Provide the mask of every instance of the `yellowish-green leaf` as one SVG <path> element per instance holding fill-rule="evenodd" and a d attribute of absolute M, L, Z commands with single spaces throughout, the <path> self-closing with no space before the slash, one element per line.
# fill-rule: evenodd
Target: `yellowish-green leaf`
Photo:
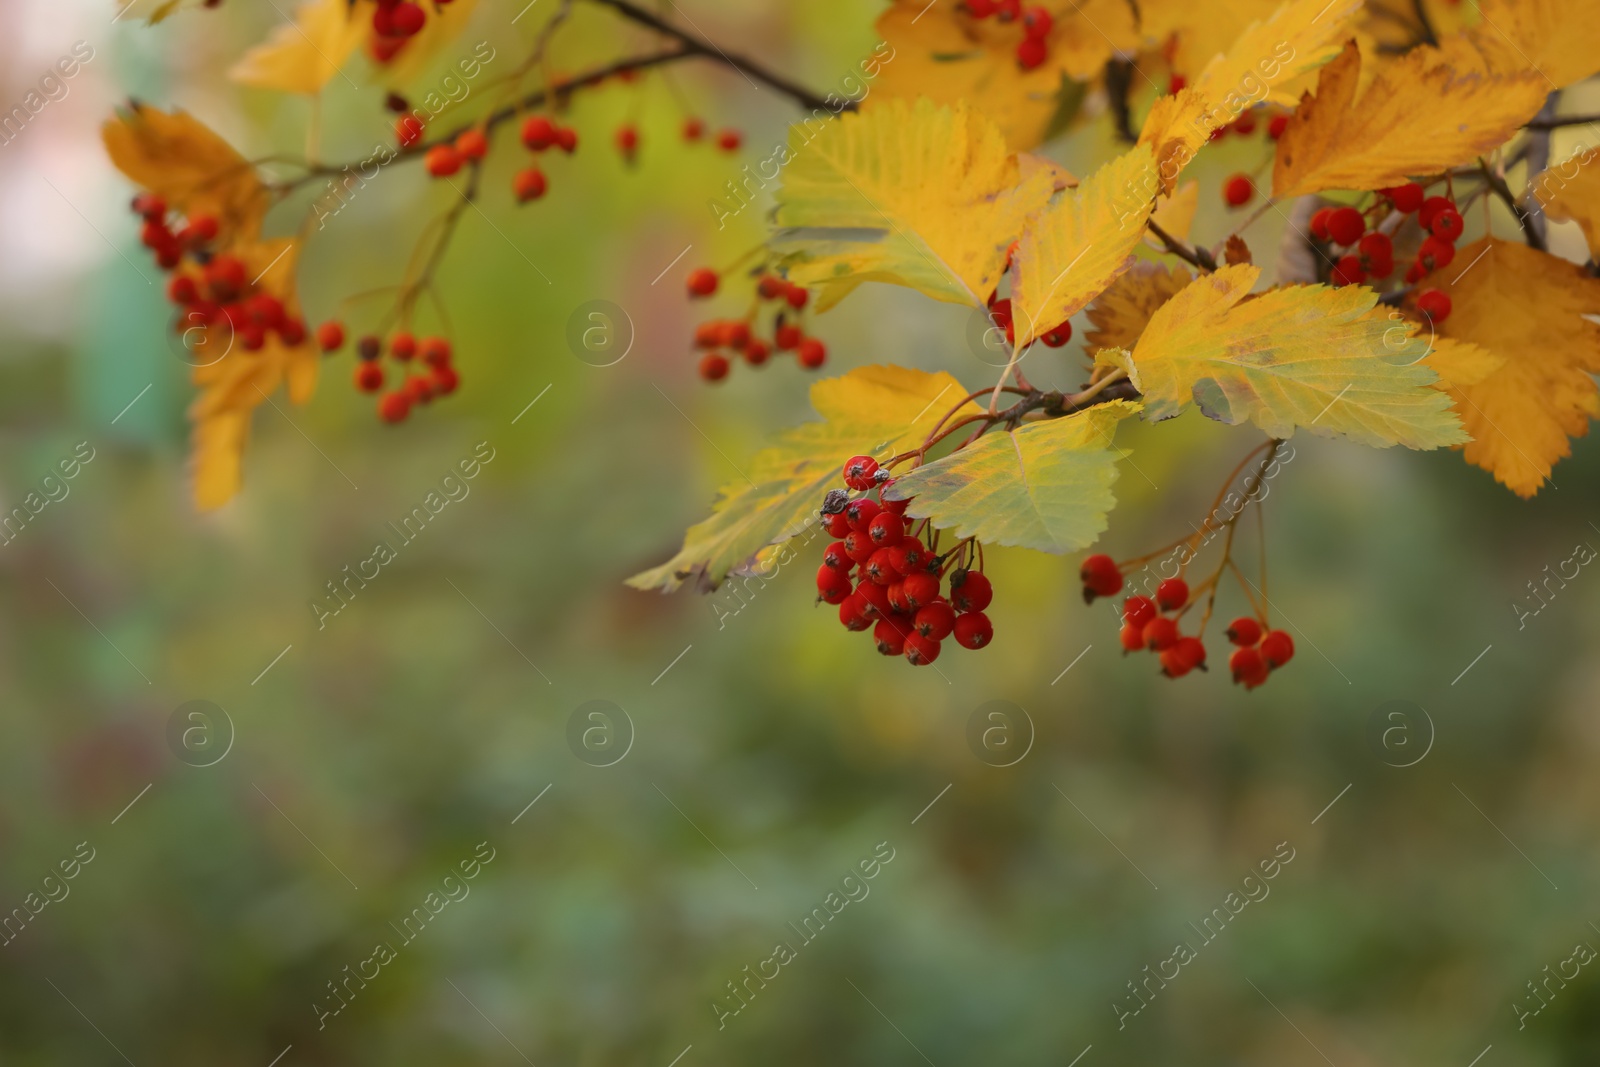
<path fill-rule="evenodd" d="M 1532 69 L 1497 76 L 1483 71 L 1481 60 L 1461 37 L 1446 39 L 1443 50 L 1420 47 L 1380 67 L 1369 87 L 1357 94 L 1363 60 L 1354 42 L 1321 71 L 1316 94 L 1303 99 L 1278 142 L 1273 178 L 1273 196 L 1282 198 L 1333 189 L 1368 190 L 1399 184 L 1414 176 L 1430 175 L 1471 161 L 1501 145 L 1538 112 L 1552 86 Z"/>
<path fill-rule="evenodd" d="M 1009 246 L 1054 191 L 1050 169 L 1033 167 L 1025 177 L 994 124 L 963 104 L 947 109 L 922 98 L 914 104 L 895 99 L 867 112 L 845 114 L 819 131 L 791 128 L 791 155 L 778 196 L 778 229 L 770 245 L 785 256 L 789 279 L 808 286 L 860 279 L 908 286 L 942 301 L 981 305 L 1000 277 Z"/>
<path fill-rule="evenodd" d="M 307 0 L 294 13 L 294 21 L 281 23 L 274 28 L 266 41 L 249 49 L 228 72 L 231 79 L 244 85 L 302 94 L 316 94 L 335 75 L 372 29 L 371 11 L 364 5 L 353 7 L 348 0 Z"/>
<path fill-rule="evenodd" d="M 1029 423 L 1012 432 L 990 432 L 962 450 L 897 477 L 888 491 L 891 498 L 910 500 L 909 515 L 930 519 L 937 528 L 954 528 L 957 537 L 973 536 L 984 543 L 1026 547 L 1054 553 L 1070 552 L 1092 543 L 1106 527 L 1106 516 L 1115 504 L 1111 487 L 1118 474 L 1116 463 L 1122 454 L 1111 448 L 1116 423 L 1140 409 L 1138 404 L 1116 400 L 1065 417 Z"/>
<path fill-rule="evenodd" d="M 1208 416 L 1231 425 L 1250 420 L 1271 436 L 1287 437 L 1299 426 L 1317 434 L 1340 435 L 1381 448 L 1399 443 L 1420 450 L 1461 443 L 1468 439 L 1445 394 L 1432 387 L 1438 376 L 1422 362 L 1428 342 L 1413 336 L 1414 324 L 1373 311 L 1378 294 L 1363 287 L 1300 286 L 1274 290 L 1246 300 L 1260 269 L 1243 263 L 1197 278 L 1155 311 L 1132 353 L 1111 348 L 1100 353 L 1099 360 L 1125 369 L 1144 397 L 1147 416 L 1156 420 L 1179 414 L 1192 399 Z"/>
<path fill-rule="evenodd" d="M 811 403 L 824 418 L 783 432 L 773 446 L 758 453 L 744 469 L 745 477 L 725 485 L 710 517 L 688 530 L 682 550 L 666 563 L 627 580 L 636 588 L 674 590 L 694 575 L 711 588 L 763 548 L 788 541 L 816 522 L 825 492 L 839 486 L 843 463 L 856 454 L 869 454 L 881 459 L 920 446 L 941 418 L 957 406 L 968 391 L 950 375 L 892 366 L 869 366 L 812 385 Z"/>
<path fill-rule="evenodd" d="M 1025 233 L 1016 256 L 1012 303 L 1018 346 L 1057 326 L 1096 297 L 1133 263 L 1132 251 L 1139 245 L 1154 203 L 1157 176 L 1150 146 L 1138 146 L 1107 163 L 1073 190 L 1064 191 Z"/>

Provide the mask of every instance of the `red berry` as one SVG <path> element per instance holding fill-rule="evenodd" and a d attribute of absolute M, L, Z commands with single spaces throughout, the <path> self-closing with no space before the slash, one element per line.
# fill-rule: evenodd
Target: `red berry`
<path fill-rule="evenodd" d="M 1443 210 L 1456 210 L 1454 201 L 1448 197 L 1442 196 L 1433 196 L 1425 199 L 1418 211 L 1418 223 L 1425 230 L 1430 230 L 1435 217 Z"/>
<path fill-rule="evenodd" d="M 904 516 L 909 506 L 911 498 L 897 500 L 890 497 L 888 492 L 895 482 L 892 478 L 883 482 L 880 487 L 880 498 L 883 509 Z"/>
<path fill-rule="evenodd" d="M 186 244 L 193 245 L 206 243 L 215 239 L 219 232 L 219 222 L 214 216 L 203 215 L 192 218 L 184 228 L 182 238 Z"/>
<path fill-rule="evenodd" d="M 797 351 L 797 357 L 801 365 L 808 369 L 816 369 L 822 366 L 826 357 L 826 349 L 822 342 L 814 338 L 806 338 L 799 343 Z"/>
<path fill-rule="evenodd" d="M 523 203 L 543 196 L 547 189 L 547 179 L 538 167 L 529 167 L 517 172 L 513 179 L 513 191 L 518 201 Z"/>
<path fill-rule="evenodd" d="M 863 530 L 849 530 L 845 535 L 842 542 L 846 555 L 855 563 L 865 563 L 879 547 L 873 543 L 868 533 Z"/>
<path fill-rule="evenodd" d="M 1330 207 L 1324 207 L 1315 212 L 1310 221 L 1310 228 L 1312 236 L 1320 240 L 1326 241 L 1331 239 L 1328 227 L 1329 221 L 1333 215 L 1334 209 Z"/>
<path fill-rule="evenodd" d="M 1142 626 L 1129 622 L 1123 625 L 1119 632 L 1119 640 L 1124 652 L 1143 650 L 1145 646 Z"/>
<path fill-rule="evenodd" d="M 705 381 L 719 381 L 727 375 L 730 368 L 729 360 L 719 352 L 709 352 L 702 356 L 698 364 L 698 372 Z"/>
<path fill-rule="evenodd" d="M 1292 659 L 1294 652 L 1294 643 L 1290 635 L 1280 630 L 1272 630 L 1264 636 L 1259 647 L 1262 655 L 1269 666 L 1275 669 L 1284 665 Z"/>
<path fill-rule="evenodd" d="M 804 288 L 796 285 L 786 284 L 784 298 L 789 305 L 796 310 L 802 310 L 808 301 L 808 291 Z"/>
<path fill-rule="evenodd" d="M 1267 131 L 1270 139 L 1276 141 L 1281 138 L 1289 123 L 1289 115 L 1280 113 L 1273 116 L 1269 121 Z"/>
<path fill-rule="evenodd" d="M 408 332 L 401 331 L 392 335 L 389 342 L 389 350 L 392 357 L 402 362 L 409 361 L 415 356 L 417 346 L 414 336 Z"/>
<path fill-rule="evenodd" d="M 771 354 L 771 348 L 766 342 L 758 339 L 750 339 L 742 349 L 742 353 L 747 363 L 753 366 L 758 366 L 765 363 Z"/>
<path fill-rule="evenodd" d="M 561 127 L 555 131 L 555 142 L 565 153 L 570 154 L 574 153 L 578 144 L 578 134 L 572 127 Z"/>
<path fill-rule="evenodd" d="M 1157 606 L 1163 611 L 1175 611 L 1186 605 L 1189 599 L 1189 588 L 1184 579 L 1177 577 L 1164 580 L 1157 587 L 1155 599 Z"/>
<path fill-rule="evenodd" d="M 403 391 L 396 391 L 385 394 L 380 400 L 378 406 L 378 413 L 385 422 L 396 423 L 403 421 L 409 413 L 411 402 L 409 395 Z"/>
<path fill-rule="evenodd" d="M 887 617 L 890 611 L 887 588 L 864 578 L 857 583 L 856 592 L 864 601 L 863 613 L 869 617 Z"/>
<path fill-rule="evenodd" d="M 839 617 L 842 624 L 850 631 L 862 631 L 872 625 L 870 617 L 866 613 L 869 604 L 859 592 L 852 592 L 840 605 Z"/>
<path fill-rule="evenodd" d="M 997 7 L 997 0 L 964 0 L 964 5 L 968 14 L 977 19 L 982 19 L 993 15 Z"/>
<path fill-rule="evenodd" d="M 1048 57 L 1048 47 L 1043 39 L 1032 37 L 1027 37 L 1017 45 L 1016 52 L 1019 67 L 1024 70 L 1032 70 L 1042 65 Z"/>
<path fill-rule="evenodd" d="M 452 356 L 452 348 L 449 341 L 444 338 L 435 336 L 430 336 L 423 339 L 417 347 L 423 361 L 430 366 L 437 368 L 449 363 Z"/>
<path fill-rule="evenodd" d="M 718 287 L 718 275 L 712 270 L 708 268 L 697 268 L 690 273 L 687 279 L 687 288 L 691 297 L 706 297 L 715 293 Z"/>
<path fill-rule="evenodd" d="M 1461 235 L 1464 227 L 1462 218 L 1457 210 L 1453 207 L 1447 207 L 1437 212 L 1431 221 L 1429 229 L 1432 236 L 1454 243 Z"/>
<path fill-rule="evenodd" d="M 953 630 L 956 641 L 963 647 L 971 650 L 981 649 L 991 642 L 993 635 L 992 624 L 986 615 L 980 611 L 972 611 L 961 614 L 956 618 Z"/>
<path fill-rule="evenodd" d="M 525 120 L 521 133 L 521 139 L 526 147 L 534 151 L 541 151 L 548 148 L 557 142 L 558 136 L 556 127 L 548 117 L 541 115 L 534 115 Z"/>
<path fill-rule="evenodd" d="M 750 331 L 749 324 L 742 320 L 727 320 L 720 325 L 720 344 L 736 349 L 743 349 L 750 340 Z"/>
<path fill-rule="evenodd" d="M 951 588 L 950 599 L 953 607 L 959 611 L 972 613 L 981 612 L 989 606 L 993 598 L 993 588 L 989 579 L 981 572 L 965 571 L 957 571 L 951 577 Z"/>
<path fill-rule="evenodd" d="M 458 373 L 454 368 L 447 365 L 439 365 L 433 369 L 431 382 L 433 391 L 438 395 L 448 395 L 452 393 L 458 388 L 460 379 Z"/>
<path fill-rule="evenodd" d="M 996 7 L 996 14 L 999 21 L 1006 22 L 1013 21 L 1021 17 L 1021 0 L 998 0 Z"/>
<path fill-rule="evenodd" d="M 161 220 L 165 216 L 168 210 L 168 205 L 164 198 L 152 193 L 140 193 L 134 197 L 131 204 L 132 210 L 149 221 Z"/>
<path fill-rule="evenodd" d="M 896 656 L 903 652 L 909 629 L 899 626 L 891 616 L 885 616 L 875 625 L 873 633 L 878 650 L 886 656 Z"/>
<path fill-rule="evenodd" d="M 1183 636 L 1174 644 L 1171 650 L 1179 661 L 1184 664 L 1186 670 L 1190 670 L 1203 667 L 1206 659 L 1206 651 L 1203 644 L 1199 638 L 1192 636 Z"/>
<path fill-rule="evenodd" d="M 305 340 L 306 329 L 302 319 L 285 317 L 277 329 L 280 339 L 286 346 L 295 347 L 299 345 Z"/>
<path fill-rule="evenodd" d="M 1424 268 L 1425 273 L 1448 266 L 1456 254 L 1455 246 L 1450 242 L 1431 236 L 1424 240 L 1418 252 L 1418 261 Z"/>
<path fill-rule="evenodd" d="M 1124 603 L 1122 615 L 1124 622 L 1142 630 L 1145 625 L 1157 616 L 1158 610 L 1156 603 L 1149 598 L 1141 595 L 1130 596 Z"/>
<path fill-rule="evenodd" d="M 1452 302 L 1449 296 L 1440 290 L 1433 288 L 1428 288 L 1417 295 L 1416 305 L 1418 310 L 1427 315 L 1433 323 L 1439 323 L 1448 318 L 1452 309 Z"/>
<path fill-rule="evenodd" d="M 1072 326 L 1070 320 L 1067 320 L 1041 335 L 1040 339 L 1046 346 L 1054 348 L 1062 347 L 1069 342 L 1072 336 Z"/>
<path fill-rule="evenodd" d="M 1254 646 L 1260 641 L 1262 629 L 1258 621 L 1251 617 L 1240 617 L 1231 622 L 1226 631 L 1226 635 L 1233 644 L 1242 647 Z"/>
<path fill-rule="evenodd" d="M 890 561 L 896 572 L 905 577 L 925 567 L 923 563 L 926 550 L 919 540 L 913 537 L 904 537 L 899 543 L 890 549 Z"/>
<path fill-rule="evenodd" d="M 873 518 L 866 532 L 875 545 L 886 548 L 895 546 L 904 537 L 904 521 L 901 516 L 892 512 L 882 511 Z"/>
<path fill-rule="evenodd" d="M 1236 684 L 1243 684 L 1248 689 L 1252 689 L 1264 683 L 1269 675 L 1270 669 L 1258 648 L 1252 647 L 1242 647 L 1235 650 L 1229 658 L 1229 664 L 1233 679 Z"/>
<path fill-rule="evenodd" d="M 913 609 L 906 595 L 903 581 L 895 581 L 886 587 L 892 613 L 909 615 L 914 614 Z"/>
<path fill-rule="evenodd" d="M 803 339 L 803 334 L 799 327 L 792 324 L 782 324 L 777 327 L 774 340 L 775 346 L 779 351 L 787 351 L 795 349 Z"/>
<path fill-rule="evenodd" d="M 1155 651 L 1163 651 L 1175 644 L 1179 637 L 1177 622 L 1169 618 L 1160 616 L 1147 623 L 1143 630 L 1142 636 L 1146 646 Z"/>
<path fill-rule="evenodd" d="M 1408 183 L 1380 190 L 1381 193 L 1389 198 L 1396 210 L 1408 214 L 1415 212 L 1422 207 L 1425 197 L 1425 193 L 1422 187 L 1416 183 Z"/>
<path fill-rule="evenodd" d="M 912 610 L 917 610 L 934 602 L 939 595 L 940 583 L 938 578 L 925 572 L 908 574 L 903 581 L 904 596 Z M 880 519 L 887 517 L 880 514 Z"/>
<path fill-rule="evenodd" d="M 631 159 L 638 148 L 639 134 L 637 127 L 632 124 L 625 124 L 618 128 L 615 134 L 615 143 L 626 159 Z"/>
<path fill-rule="evenodd" d="M 851 531 L 844 513 L 840 512 L 831 514 L 822 514 L 821 521 L 823 526 L 834 538 L 843 538 Z"/>
<path fill-rule="evenodd" d="M 1330 273 L 1330 283 L 1336 286 L 1342 286 L 1360 284 L 1365 281 L 1366 277 L 1361 258 L 1355 255 L 1347 255 L 1340 258 L 1334 268 Z"/>
<path fill-rule="evenodd" d="M 1389 269 L 1381 271 L 1373 270 L 1374 274 L 1388 274 L 1393 265 L 1393 255 L 1392 242 L 1388 235 L 1381 233 L 1369 233 L 1361 238 L 1357 247 L 1359 253 L 1369 268 L 1387 264 Z"/>
<path fill-rule="evenodd" d="M 385 375 L 380 363 L 363 361 L 357 364 L 354 379 L 355 385 L 360 391 L 369 393 L 376 392 L 383 387 Z"/>
<path fill-rule="evenodd" d="M 737 150 L 742 145 L 742 134 L 734 129 L 724 129 L 717 135 L 717 145 L 722 151 L 732 152 Z"/>
<path fill-rule="evenodd" d="M 431 176 L 444 177 L 455 174 L 463 164 L 463 160 L 459 152 L 452 145 L 438 144 L 429 149 L 425 157 L 425 165 Z"/>
<path fill-rule="evenodd" d="M 1256 116 L 1253 111 L 1247 110 L 1241 114 L 1231 125 L 1233 132 L 1243 135 L 1248 135 L 1254 132 L 1257 122 Z"/>
<path fill-rule="evenodd" d="M 1115 563 L 1108 555 L 1096 554 L 1086 558 L 1080 568 L 1080 575 L 1084 588 L 1085 603 L 1091 603 L 1096 596 L 1112 596 L 1122 588 L 1123 578 Z"/>
<path fill-rule="evenodd" d="M 1254 194 L 1254 187 L 1250 178 L 1243 174 L 1236 174 L 1227 179 L 1223 187 L 1224 199 L 1229 206 L 1236 207 L 1242 206 L 1250 201 Z"/>
<path fill-rule="evenodd" d="M 193 278 L 186 275 L 176 275 L 169 281 L 167 290 L 169 300 L 175 304 L 186 305 L 195 301 L 198 297 L 198 288 Z"/>
<path fill-rule="evenodd" d="M 824 550 L 823 559 L 823 565 L 842 571 L 849 571 L 853 564 L 842 541 L 834 541 Z"/>
<path fill-rule="evenodd" d="M 426 21 L 426 14 L 418 4 L 407 1 L 390 6 L 389 13 L 390 36 L 412 37 L 422 29 Z"/>
<path fill-rule="evenodd" d="M 683 127 L 683 136 L 686 141 L 697 142 L 703 138 L 705 130 L 704 121 L 696 117 L 691 117 L 685 120 Z"/>
<path fill-rule="evenodd" d="M 1169 79 L 1168 94 L 1175 95 L 1186 87 L 1186 79 L 1182 74 L 1173 73 Z"/>
<path fill-rule="evenodd" d="M 219 300 L 227 300 L 244 289 L 248 282 L 248 273 L 245 264 L 233 255 L 219 255 L 212 258 L 205 268 L 206 280 L 215 298 Z"/>
<path fill-rule="evenodd" d="M 931 664 L 939 655 L 941 648 L 940 642 L 923 636 L 914 631 L 905 638 L 904 649 L 905 658 L 913 665 L 924 665 Z"/>
<path fill-rule="evenodd" d="M 473 128 L 462 132 L 456 139 L 455 144 L 456 151 L 463 159 L 480 160 L 486 156 L 489 146 L 488 139 L 482 130 Z"/>
<path fill-rule="evenodd" d="M 758 295 L 765 300 L 777 299 L 785 295 L 790 285 L 783 279 L 771 274 L 765 274 L 760 277 L 757 284 Z"/>
<path fill-rule="evenodd" d="M 956 615 L 951 605 L 942 599 L 936 599 L 924 605 L 917 610 L 913 624 L 917 633 L 932 640 L 941 641 L 951 633 L 956 621 Z"/>
<path fill-rule="evenodd" d="M 849 522 L 850 528 L 865 534 L 872 521 L 877 515 L 881 509 L 877 502 L 866 498 L 859 498 L 846 505 L 845 514 Z"/>
<path fill-rule="evenodd" d="M 842 571 L 824 564 L 817 570 L 816 581 L 819 597 L 826 602 L 832 604 L 840 604 L 853 592 L 852 584 L 848 575 Z"/>
<path fill-rule="evenodd" d="M 846 485 L 852 489 L 863 491 L 873 488 L 876 484 L 876 474 L 880 466 L 875 459 L 866 455 L 858 455 L 850 459 L 844 466 L 843 477 Z"/>
<path fill-rule="evenodd" d="M 1361 212 L 1349 206 L 1335 209 L 1327 221 L 1327 228 L 1330 236 L 1336 244 L 1347 246 L 1355 244 L 1366 231 L 1365 219 Z"/>
<path fill-rule="evenodd" d="M 321 324 L 317 330 L 318 345 L 326 352 L 332 352 L 341 348 L 345 339 L 345 333 L 342 324 L 335 320 L 330 320 Z"/>
<path fill-rule="evenodd" d="M 1023 12 L 1022 17 L 1023 29 L 1027 38 L 1041 40 L 1049 34 L 1053 26 L 1053 18 L 1049 10 L 1041 6 L 1034 6 Z"/>
<path fill-rule="evenodd" d="M 422 141 L 425 130 L 424 122 L 415 115 L 409 114 L 396 119 L 394 126 L 397 143 L 403 148 L 411 148 Z"/>

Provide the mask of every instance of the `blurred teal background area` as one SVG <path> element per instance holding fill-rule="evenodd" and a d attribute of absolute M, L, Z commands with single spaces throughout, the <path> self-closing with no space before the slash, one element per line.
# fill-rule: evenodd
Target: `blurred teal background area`
<path fill-rule="evenodd" d="M 1218 633 L 1210 673 L 1171 682 L 1119 650 L 1113 609 L 1081 604 L 1074 559 L 991 549 L 996 642 L 980 653 L 951 648 L 932 671 L 881 658 L 814 601 L 811 556 L 747 591 L 736 615 L 689 591 L 665 598 L 624 588 L 623 578 L 665 559 L 770 432 L 808 417 L 807 376 L 786 359 L 705 386 L 688 343 L 701 314 L 739 314 L 738 297 L 691 308 L 681 286 L 690 265 L 728 263 L 761 239 L 766 202 L 718 232 L 705 202 L 781 139 L 792 106 L 704 64 L 579 96 L 568 115 L 584 143 L 549 166 L 549 196 L 519 209 L 508 188 L 523 151 L 505 127 L 439 278 L 463 381 L 459 393 L 386 427 L 352 386 L 350 353 L 327 360 L 314 402 L 257 409 L 240 497 L 217 513 L 195 513 L 186 476 L 188 373 L 165 339 L 167 308 L 96 129 L 121 97 L 186 108 L 253 156 L 303 151 L 307 102 L 231 87 L 222 71 L 280 16 L 237 2 L 149 28 L 103 4 L 25 1 L 0 12 L 7 100 L 80 38 L 97 51 L 70 91 L 0 153 L 0 500 L 10 509 L 83 442 L 94 458 L 0 554 L 0 914 L 26 913 L 0 949 L 0 1063 L 22 1065 L 799 1064 L 1460 1064 L 1589 1065 L 1600 1056 L 1597 968 L 1545 984 L 1581 944 L 1598 946 L 1600 578 L 1585 568 L 1520 625 L 1516 605 L 1579 544 L 1600 545 L 1600 453 L 1584 439 L 1537 500 L 1522 503 L 1453 453 L 1415 454 L 1300 436 L 1264 507 L 1274 621 L 1296 635 L 1297 658 L 1252 694 L 1228 683 Z M 349 295 L 388 284 L 451 194 L 411 164 L 390 169 L 309 243 L 299 276 L 308 317 L 370 326 L 383 302 L 338 310 Z M 1186 533 L 1257 435 L 1188 416 L 1157 426 L 1132 424 L 1105 551 L 1129 558 Z M 995 374 L 966 348 L 962 311 L 870 286 L 811 325 L 829 346 L 828 375 L 879 362 L 946 370 L 977 389 Z M 871 5 L 694 5 L 704 32 L 816 87 L 832 84 L 874 46 Z M 320 627 L 312 603 L 474 450 L 493 459 L 381 574 Z M 327 155 L 353 159 L 389 132 L 360 62 L 330 87 L 322 117 Z M 552 55 L 573 71 L 649 46 L 648 37 L 582 5 Z M 616 303 L 634 332 L 626 358 L 597 368 L 568 347 L 568 319 L 588 300 Z M 1228 142 L 1191 170 L 1204 190 L 1193 236 L 1209 244 L 1233 228 L 1214 191 L 1224 174 L 1261 165 L 1260 146 Z M 546 16 L 486 0 L 462 46 L 488 39 L 509 68 Z M 1012 765 L 968 744 L 972 713 L 992 700 L 1012 703 Z M 712 124 L 745 131 L 738 156 L 680 142 L 680 97 Z M 1110 145 L 1104 122 L 1046 146 L 1074 173 L 1087 173 Z M 1024 364 L 1035 383 L 1073 387 L 1084 377 L 1079 341 Z M 609 701 L 614 763 L 570 743 L 588 701 Z M 630 117 L 644 130 L 635 169 L 610 147 L 611 130 Z M 172 739 L 174 716 L 224 753 L 209 765 Z M 1286 854 L 1263 897 L 1235 910 L 1224 901 Z M 1245 233 L 1266 261 L 1285 225 L 1270 213 Z M 293 230 L 303 199 L 270 216 L 269 233 Z M 796 928 L 819 906 L 831 919 L 811 941 Z M 1244 560 L 1257 552 L 1253 519 L 1240 531 Z M 191 700 L 216 706 L 202 721 L 178 713 Z M 1230 589 L 1219 622 L 1247 610 Z"/>

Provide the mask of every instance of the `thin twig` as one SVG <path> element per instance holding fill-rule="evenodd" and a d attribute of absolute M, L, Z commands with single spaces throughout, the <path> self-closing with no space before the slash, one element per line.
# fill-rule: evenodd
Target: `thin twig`
<path fill-rule="evenodd" d="M 1208 250 L 1197 246 L 1191 247 L 1174 237 L 1151 218 L 1146 223 L 1146 228 L 1166 246 L 1167 251 L 1206 272 L 1214 272 L 1217 268 L 1217 263 Z"/>
<path fill-rule="evenodd" d="M 1480 169 L 1490 189 L 1512 212 L 1523 232 L 1525 240 L 1529 247 L 1539 251 L 1547 251 L 1544 236 L 1537 227 L 1531 217 L 1518 202 L 1503 177 L 1492 170 L 1486 161 L 1480 157 L 1479 161 Z"/>

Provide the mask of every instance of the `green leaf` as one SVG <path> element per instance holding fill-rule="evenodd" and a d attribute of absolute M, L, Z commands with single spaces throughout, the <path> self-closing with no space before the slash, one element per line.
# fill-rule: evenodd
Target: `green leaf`
<path fill-rule="evenodd" d="M 909 515 L 931 519 L 938 528 L 954 528 L 958 537 L 976 536 L 980 542 L 1027 547 L 1062 554 L 1091 544 L 1106 527 L 1106 517 L 1115 502 L 1110 489 L 1118 474 L 1116 462 L 1123 454 L 1110 448 L 1116 423 L 1139 410 L 1139 404 L 1116 400 L 1061 418 L 1026 424 L 1013 432 L 991 432 L 960 451 L 897 477 L 887 493 L 893 499 L 910 499 Z"/>
<path fill-rule="evenodd" d="M 1415 336 L 1416 325 L 1375 306 L 1378 294 L 1364 287 L 1293 286 L 1249 297 L 1259 269 L 1242 263 L 1195 279 L 1154 312 L 1131 354 L 1121 349 L 1102 349 L 1096 360 L 1123 368 L 1143 396 L 1147 419 L 1177 416 L 1192 399 L 1209 417 L 1231 425 L 1250 420 L 1271 436 L 1286 438 L 1298 427 L 1327 436 L 1341 435 L 1379 448 L 1400 444 L 1420 450 L 1463 443 L 1469 439 L 1445 394 L 1434 387 L 1439 375 L 1424 363 L 1428 342 Z"/>
<path fill-rule="evenodd" d="M 784 431 L 773 446 L 758 453 L 743 471 L 746 476 L 724 487 L 710 517 L 688 530 L 682 549 L 667 563 L 627 579 L 635 588 L 671 591 L 696 574 L 711 588 L 762 549 L 788 541 L 816 523 L 823 498 L 829 489 L 842 488 L 842 467 L 849 458 L 862 453 L 882 459 L 920 445 L 942 417 L 951 411 L 968 392 L 953 376 L 893 366 L 867 366 L 841 377 L 817 382 L 811 389 L 812 404 L 825 421 L 808 423 Z"/>

